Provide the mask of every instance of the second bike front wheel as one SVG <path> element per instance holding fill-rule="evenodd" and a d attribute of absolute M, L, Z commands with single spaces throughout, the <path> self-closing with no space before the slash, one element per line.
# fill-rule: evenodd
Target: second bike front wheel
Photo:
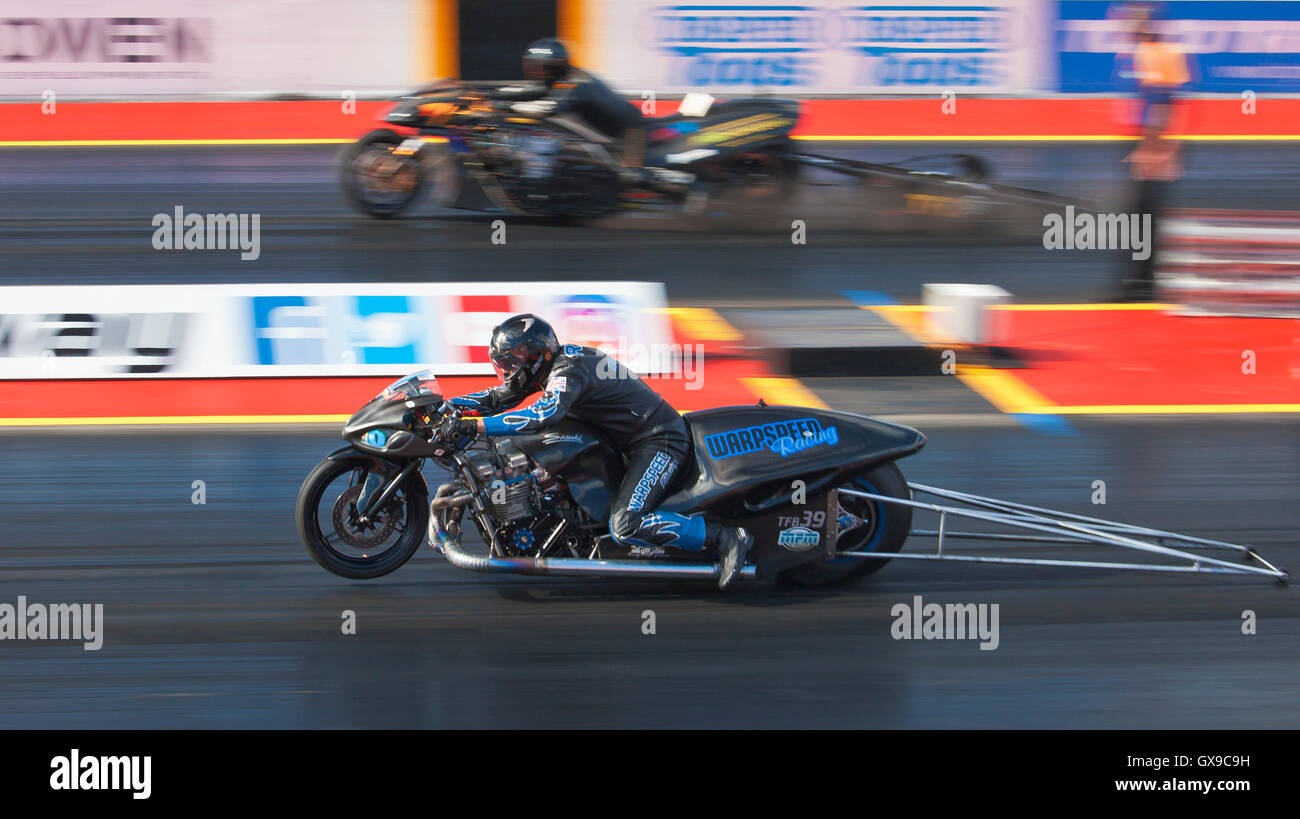
<path fill-rule="evenodd" d="M 419 198 L 425 186 L 425 180 L 420 161 L 416 155 L 406 156 L 395 152 L 406 138 L 390 129 L 377 129 L 367 134 L 344 149 L 339 158 L 340 181 L 345 195 L 351 205 L 360 212 L 378 218 L 386 219 L 397 217 L 410 208 Z"/>

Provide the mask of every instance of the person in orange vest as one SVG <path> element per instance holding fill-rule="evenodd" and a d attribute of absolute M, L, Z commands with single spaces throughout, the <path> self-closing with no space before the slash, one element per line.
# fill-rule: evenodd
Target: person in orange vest
<path fill-rule="evenodd" d="M 1155 293 L 1155 273 L 1158 251 L 1159 213 L 1168 198 L 1170 184 L 1182 177 L 1183 169 L 1179 143 L 1169 138 L 1175 93 L 1191 80 L 1187 57 L 1179 45 L 1162 37 L 1147 13 L 1138 15 L 1133 63 L 1141 102 L 1139 145 L 1125 159 L 1136 188 L 1135 212 L 1139 214 L 1151 213 L 1152 251 L 1146 259 L 1133 261 L 1126 271 L 1120 286 L 1119 299 L 1129 301 L 1152 298 Z"/>
<path fill-rule="evenodd" d="M 1155 129 L 1163 130 L 1168 126 L 1174 93 L 1191 80 L 1187 59 L 1179 44 L 1163 39 L 1150 19 L 1139 21 L 1137 32 L 1137 42 L 1133 55 L 1134 72 L 1137 80 L 1143 105 L 1141 123 L 1144 130 Z"/>

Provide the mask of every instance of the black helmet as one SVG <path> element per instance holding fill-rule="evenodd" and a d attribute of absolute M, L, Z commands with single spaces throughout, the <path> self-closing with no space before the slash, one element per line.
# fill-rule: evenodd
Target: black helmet
<path fill-rule="evenodd" d="M 544 38 L 536 41 L 529 45 L 523 56 L 523 66 L 524 76 L 527 80 L 544 82 L 548 87 L 568 76 L 570 68 L 568 52 L 561 40 L 553 38 Z"/>
<path fill-rule="evenodd" d="M 539 387 L 549 375 L 555 356 L 559 353 L 560 346 L 554 330 L 550 324 L 531 314 L 521 314 L 509 318 L 493 329 L 489 349 L 489 355 L 498 373 L 505 382 L 514 384 L 527 393 Z"/>

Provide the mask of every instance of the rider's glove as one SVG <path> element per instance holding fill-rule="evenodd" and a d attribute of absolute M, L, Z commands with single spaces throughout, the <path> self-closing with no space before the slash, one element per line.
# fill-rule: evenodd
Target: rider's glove
<path fill-rule="evenodd" d="M 474 420 L 461 418 L 454 416 L 444 418 L 439 428 L 438 437 L 442 440 L 448 442 L 456 441 L 462 438 L 475 435 L 477 431 L 477 425 Z"/>

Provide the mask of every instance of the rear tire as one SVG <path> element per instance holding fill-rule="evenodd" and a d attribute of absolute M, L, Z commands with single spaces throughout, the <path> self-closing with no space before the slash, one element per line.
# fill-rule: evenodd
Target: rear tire
<path fill-rule="evenodd" d="M 873 526 L 855 538 L 854 529 L 844 533 L 837 544 L 838 551 L 860 551 L 896 554 L 904 544 L 910 531 L 913 509 L 909 506 L 849 496 L 841 496 L 840 506 L 863 518 L 863 511 L 869 512 Z M 851 583 L 879 570 L 889 561 L 881 559 L 822 557 L 780 573 L 781 579 L 802 587 L 824 587 Z M 875 468 L 843 487 L 876 494 L 910 500 L 912 495 L 905 478 L 897 465 L 891 462 Z"/>
<path fill-rule="evenodd" d="M 772 155 L 775 153 L 794 153 L 795 149 L 791 140 L 787 139 L 755 154 L 746 155 L 740 160 L 749 180 L 745 187 L 746 196 L 775 194 L 781 201 L 787 200 L 794 192 L 798 184 L 801 166 L 791 160 Z"/>
<path fill-rule="evenodd" d="M 377 218 L 385 219 L 397 217 L 411 207 L 419 198 L 425 185 L 424 173 L 417 155 L 408 157 L 394 155 L 392 151 L 406 139 L 396 132 L 388 129 L 377 129 L 368 133 L 344 149 L 339 158 L 339 174 L 345 196 L 351 205 L 360 212 Z M 378 189 L 384 185 L 392 189 L 386 191 Z"/>

